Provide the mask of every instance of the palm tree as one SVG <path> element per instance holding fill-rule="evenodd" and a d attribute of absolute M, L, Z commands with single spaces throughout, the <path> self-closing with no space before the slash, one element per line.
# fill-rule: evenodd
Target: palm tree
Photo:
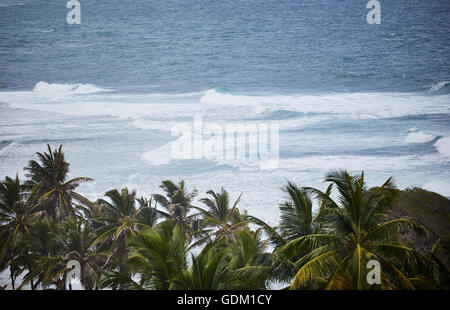
<path fill-rule="evenodd" d="M 101 267 L 104 263 L 106 258 L 106 253 L 102 252 L 100 248 L 95 246 L 91 246 L 92 241 L 96 236 L 89 222 L 82 220 L 70 220 L 62 224 L 62 234 L 57 236 L 56 236 L 64 247 L 60 256 L 64 264 L 64 270 L 60 271 L 67 271 L 67 263 L 72 260 L 77 260 L 80 264 L 81 270 L 80 277 L 80 281 L 84 289 L 92 289 L 96 286 L 97 282 L 100 278 L 102 271 Z"/>
<path fill-rule="evenodd" d="M 186 259 L 187 245 L 186 237 L 180 227 L 170 220 L 166 220 L 156 227 L 139 232 L 136 237 L 130 240 L 129 244 L 132 249 L 127 263 L 128 263 L 133 274 L 139 278 L 139 283 L 132 279 L 131 277 L 119 272 L 113 272 L 107 273 L 102 285 L 102 287 L 110 287 L 114 289 L 149 289 L 166 290 L 172 288 L 172 280 L 181 274 L 187 265 Z"/>
<path fill-rule="evenodd" d="M 97 203 L 101 206 L 100 213 L 100 217 L 95 220 L 103 224 L 97 231 L 98 235 L 93 241 L 92 246 L 100 242 L 105 243 L 109 243 L 109 249 L 106 264 L 109 263 L 112 257 L 116 257 L 120 272 L 127 275 L 129 272 L 126 260 L 128 254 L 127 239 L 131 237 L 135 237 L 138 230 L 150 228 L 154 221 L 148 221 L 148 215 L 155 211 L 147 210 L 151 208 L 143 202 L 140 207 L 136 208 L 136 191 L 130 191 L 125 187 L 120 192 L 115 189 L 106 192 L 105 196 L 109 198 L 111 202 L 100 198 Z"/>
<path fill-rule="evenodd" d="M 150 227 L 152 227 L 156 225 L 160 215 L 157 209 L 156 208 L 156 202 L 154 207 L 151 206 L 152 202 L 152 198 L 148 199 L 144 197 L 139 198 L 135 201 L 137 201 L 139 205 L 141 210 L 138 216 L 139 222 L 144 224 Z"/>
<path fill-rule="evenodd" d="M 207 192 L 213 198 L 203 198 L 199 200 L 207 206 L 207 210 L 196 207 L 203 216 L 201 223 L 202 230 L 197 234 L 201 236 L 201 238 L 197 244 L 203 243 L 209 240 L 217 240 L 215 241 L 223 240 L 227 242 L 233 242 L 235 239 L 235 234 L 238 230 L 244 228 L 248 222 L 242 215 L 237 207 L 242 195 L 242 193 L 230 208 L 230 202 L 229 193 L 222 188 L 220 192 L 215 193 L 212 189 Z"/>
<path fill-rule="evenodd" d="M 178 225 L 174 224 L 171 220 L 167 220 L 152 229 L 141 231 L 128 243 L 132 249 L 128 260 L 134 279 L 119 272 L 111 272 L 106 274 L 102 287 L 109 287 L 115 289 L 154 289 L 163 290 L 172 289 L 195 290 L 230 289 L 265 289 L 270 273 L 270 254 L 265 252 L 265 243 L 260 240 L 260 231 L 252 232 L 245 230 L 238 233 L 236 240 L 231 246 L 222 241 L 214 242 L 207 244 L 198 255 L 191 255 L 191 263 L 187 264 L 187 239 Z"/>
<path fill-rule="evenodd" d="M 91 241 L 95 236 L 89 224 L 83 220 L 72 220 L 59 224 L 55 221 L 46 220 L 36 223 L 33 231 L 25 241 L 24 247 L 27 249 L 26 254 L 18 260 L 18 263 L 25 262 L 24 266 L 30 266 L 29 271 L 25 276 L 21 287 L 28 283 L 34 286 L 38 283 L 46 287 L 55 284 L 57 289 L 65 289 L 67 273 L 69 269 L 68 262 L 72 260 L 80 262 L 81 272 L 80 282 L 85 289 L 93 289 L 100 277 L 102 271 L 101 267 L 106 258 L 106 253 L 101 252 L 97 247 L 91 247 Z M 31 282 L 35 279 L 39 279 L 36 283 Z"/>
<path fill-rule="evenodd" d="M 189 192 L 185 186 L 185 182 L 183 180 L 178 183 L 178 185 L 169 180 L 164 180 L 160 187 L 166 194 L 166 197 L 159 194 L 153 194 L 152 196 L 158 204 L 165 208 L 168 212 L 159 211 L 160 215 L 166 218 L 170 218 L 175 223 L 182 228 L 184 232 L 189 233 L 193 231 L 193 227 L 195 224 L 195 215 L 190 214 L 193 199 L 197 196 L 198 191 L 195 189 Z"/>
<path fill-rule="evenodd" d="M 221 290 L 238 289 L 242 290 L 247 289 L 253 290 L 260 289 L 266 289 L 268 280 L 270 275 L 270 254 L 264 252 L 265 246 L 265 242 L 260 241 L 260 230 L 253 232 L 246 229 L 238 232 L 234 244 L 228 244 L 224 241 L 219 241 L 208 243 L 197 256 L 191 255 L 191 266 L 176 275 L 172 282 L 171 289 L 192 290 Z"/>
<path fill-rule="evenodd" d="M 331 188 L 325 193 L 313 188 L 305 188 L 317 197 L 321 203 L 321 210 L 322 226 L 320 230 L 294 239 L 278 251 L 296 254 L 302 253 L 301 258 L 294 262 L 297 270 L 290 289 L 297 289 L 303 287 L 315 279 L 321 279 L 325 281 L 327 289 L 366 289 L 371 288 L 366 278 L 368 271 L 367 263 L 372 260 L 377 260 L 382 266 L 381 284 L 374 287 L 383 289 L 394 288 L 407 288 L 412 289 L 413 285 L 404 270 L 412 270 L 418 266 L 428 267 L 433 262 L 401 242 L 398 237 L 398 232 L 413 231 L 419 234 L 423 234 L 424 230 L 411 219 L 407 218 L 402 218 L 386 221 L 386 212 L 391 205 L 395 195 L 395 189 L 390 178 L 381 186 L 371 191 L 367 190 L 364 180 L 364 173 L 353 176 L 345 171 L 333 171 L 327 175 L 325 182 L 330 182 L 337 188 L 339 196 L 339 204 L 330 197 Z"/>
<path fill-rule="evenodd" d="M 313 200 L 310 193 L 305 188 L 300 188 L 295 184 L 289 181 L 284 191 L 288 194 L 289 199 L 280 205 L 280 229 L 282 237 L 288 242 L 305 235 L 312 234 L 320 230 L 320 214 L 313 214 Z"/>
<path fill-rule="evenodd" d="M 271 257 L 272 261 L 272 270 L 271 272 L 273 280 L 284 282 L 288 282 L 295 276 L 296 272 L 295 262 L 305 254 L 297 250 L 295 253 L 287 253 L 287 250 L 281 251 L 276 251 L 291 241 L 306 235 L 320 232 L 322 218 L 320 212 L 313 213 L 313 199 L 310 192 L 303 188 L 301 188 L 289 181 L 283 190 L 287 195 L 287 199 L 279 205 L 280 213 L 280 222 L 279 226 L 273 227 L 261 220 L 253 216 L 248 216 L 248 219 L 262 228 L 268 237 L 268 241 L 274 246 L 275 254 Z M 326 194 L 332 189 L 329 187 Z M 323 208 L 319 207 L 319 211 Z"/>
<path fill-rule="evenodd" d="M 262 240 L 262 230 L 251 231 L 248 229 L 243 229 L 236 234 L 236 240 L 229 249 L 231 257 L 230 266 L 235 271 L 235 276 L 239 281 L 239 289 L 266 289 L 269 281 L 272 275 L 271 273 L 273 261 L 273 255 L 265 251 L 267 246 L 268 240 Z"/>
<path fill-rule="evenodd" d="M 60 257 L 63 250 L 63 246 L 56 236 L 61 235 L 61 225 L 54 219 L 45 218 L 44 220 L 33 223 L 29 234 L 24 235 L 18 246 L 19 254 L 13 262 L 13 266 L 24 271 L 23 281 L 19 287 L 19 289 L 30 283 L 32 290 L 40 284 L 44 289 L 53 285 L 58 289 L 65 289 L 65 278 L 57 273 L 65 267 Z"/>
<path fill-rule="evenodd" d="M 84 177 L 80 177 L 67 180 L 69 169 L 69 164 L 65 160 L 64 154 L 62 151 L 62 144 L 59 148 L 52 151 L 48 144 L 48 153 L 37 153 L 40 163 L 32 159 L 24 170 L 28 171 L 27 177 L 31 178 L 29 184 L 38 187 L 37 193 L 40 198 L 40 203 L 46 212 L 47 216 L 58 219 L 75 216 L 75 211 L 71 200 L 81 201 L 86 203 L 87 199 L 74 191 L 81 183 L 93 181 L 92 179 Z"/>
<path fill-rule="evenodd" d="M 219 243 L 210 243 L 204 247 L 198 256 L 191 255 L 192 266 L 175 275 L 172 281 L 171 289 L 184 290 L 215 290 L 238 289 L 240 282 L 234 271 L 230 266 L 231 254 Z"/>
<path fill-rule="evenodd" d="M 17 275 L 11 263 L 11 262 L 17 254 L 16 246 L 17 242 L 21 240 L 22 236 L 29 233 L 31 228 L 31 223 L 40 215 L 40 211 L 35 211 L 30 201 L 34 194 L 29 194 L 27 199 L 27 194 L 24 187 L 20 182 L 19 178 L 17 174 L 15 179 L 6 177 L 4 182 L 0 183 L 0 239 L 1 243 L 0 254 L 0 271 L 10 267 L 10 274 L 13 290 L 15 287 L 15 279 Z"/>

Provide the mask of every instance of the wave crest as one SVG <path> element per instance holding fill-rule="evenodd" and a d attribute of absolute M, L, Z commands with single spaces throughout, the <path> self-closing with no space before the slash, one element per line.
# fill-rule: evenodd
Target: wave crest
<path fill-rule="evenodd" d="M 108 92 L 112 90 L 100 88 L 94 85 L 90 84 L 79 84 L 81 83 L 73 84 L 51 84 L 41 81 L 33 87 L 33 92 L 42 93 L 49 93 L 53 94 L 56 93 L 61 94 L 59 93 L 82 94 L 89 94 L 101 92 Z"/>
<path fill-rule="evenodd" d="M 438 140 L 434 145 L 439 153 L 445 157 L 449 158 L 450 160 L 450 137 L 446 137 Z"/>
<path fill-rule="evenodd" d="M 434 92 L 449 88 L 450 88 L 450 81 L 441 81 L 436 83 L 431 86 L 430 91 Z"/>
<path fill-rule="evenodd" d="M 429 142 L 433 140 L 438 137 L 431 134 L 429 134 L 419 131 L 416 131 L 409 133 L 406 138 L 405 141 L 409 143 L 425 143 Z"/>

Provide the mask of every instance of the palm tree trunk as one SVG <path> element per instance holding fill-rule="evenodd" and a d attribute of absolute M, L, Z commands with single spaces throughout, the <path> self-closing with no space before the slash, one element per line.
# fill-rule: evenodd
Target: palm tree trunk
<path fill-rule="evenodd" d="M 15 277 L 13 272 L 11 268 L 10 269 L 10 275 L 12 287 L 12 290 L 15 290 L 15 281 L 16 277 Z"/>
<path fill-rule="evenodd" d="M 119 272 L 125 275 L 129 276 L 130 271 L 129 268 L 129 267 L 126 261 L 127 257 L 126 252 L 125 255 L 122 255 L 119 260 Z"/>
<path fill-rule="evenodd" d="M 118 246 L 119 248 L 118 252 L 119 256 L 119 272 L 125 275 L 129 276 L 129 267 L 126 261 L 128 256 L 128 253 L 126 243 L 126 239 L 125 235 L 122 235 L 118 238 L 120 238 Z"/>

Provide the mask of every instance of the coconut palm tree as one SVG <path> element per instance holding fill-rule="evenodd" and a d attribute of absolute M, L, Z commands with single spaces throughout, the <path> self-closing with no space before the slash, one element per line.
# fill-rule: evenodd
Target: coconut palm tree
<path fill-rule="evenodd" d="M 138 218 L 139 222 L 144 224 L 150 227 L 152 227 L 156 225 L 160 215 L 156 207 L 156 202 L 154 207 L 151 206 L 152 202 L 152 198 L 148 199 L 144 197 L 139 198 L 135 201 L 137 201 L 139 205 L 141 210 L 139 214 L 138 213 Z"/>
<path fill-rule="evenodd" d="M 310 193 L 306 190 L 297 186 L 297 185 L 289 181 L 284 191 L 288 194 L 289 199 L 280 205 L 280 231 L 283 238 L 288 242 L 305 235 L 313 234 L 320 230 L 320 213 L 314 215 L 313 208 L 313 200 Z"/>
<path fill-rule="evenodd" d="M 404 270 L 411 270 L 420 265 L 426 267 L 433 262 L 403 243 L 398 237 L 398 232 L 413 231 L 419 234 L 423 234 L 424 230 L 411 219 L 405 218 L 386 220 L 386 210 L 391 207 L 395 194 L 395 189 L 390 178 L 381 186 L 371 191 L 367 189 L 364 180 L 364 173 L 352 176 L 347 171 L 331 171 L 325 179 L 338 189 L 338 203 L 330 197 L 330 193 L 311 188 L 305 188 L 317 197 L 322 205 L 321 215 L 323 224 L 319 232 L 315 232 L 293 239 L 278 251 L 296 254 L 301 253 L 301 257 L 294 263 L 297 271 L 291 285 L 291 289 L 296 289 L 304 287 L 314 279 L 326 280 L 326 289 L 410 288 L 414 288 Z M 371 286 L 365 278 L 369 271 L 368 261 L 377 260 L 381 265 L 381 285 Z"/>
<path fill-rule="evenodd" d="M 260 230 L 253 232 L 246 229 L 238 232 L 234 243 L 228 244 L 224 241 L 219 241 L 208 243 L 197 256 L 192 254 L 191 257 L 191 263 L 189 267 L 176 275 L 172 282 L 171 289 L 194 290 L 247 289 L 266 289 L 268 280 L 270 275 L 270 254 L 264 252 L 265 244 L 260 238 Z"/>
<path fill-rule="evenodd" d="M 272 262 L 272 279 L 282 282 L 289 282 L 296 274 L 295 262 L 302 257 L 305 253 L 298 251 L 294 253 L 287 253 L 287 248 L 283 251 L 276 251 L 291 241 L 303 236 L 321 232 L 322 222 L 321 213 L 322 205 L 319 209 L 319 212 L 313 212 L 313 199 L 310 192 L 289 181 L 283 190 L 287 195 L 287 199 L 279 205 L 280 213 L 280 222 L 279 226 L 273 227 L 261 220 L 253 216 L 248 216 L 248 219 L 262 228 L 268 237 L 268 241 L 275 247 L 275 255 L 271 256 Z M 332 189 L 329 187 L 326 194 Z"/>
<path fill-rule="evenodd" d="M 198 191 L 195 189 L 188 191 L 183 180 L 178 183 L 178 185 L 169 180 L 164 180 L 160 186 L 160 187 L 166 194 L 166 196 L 158 194 L 153 194 L 152 196 L 158 204 L 167 210 L 168 212 L 160 211 L 159 212 L 162 217 L 169 218 L 187 233 L 191 233 L 196 222 L 195 215 L 190 214 L 193 199 L 197 196 Z"/>
<path fill-rule="evenodd" d="M 53 151 L 48 144 L 48 153 L 36 153 L 40 162 L 31 160 L 25 170 L 29 172 L 26 176 L 30 178 L 29 185 L 34 186 L 38 186 L 37 193 L 40 200 L 39 204 L 49 217 L 61 219 L 67 217 L 71 217 L 75 216 L 75 211 L 72 202 L 74 200 L 87 203 L 87 199 L 74 191 L 81 183 L 93 181 L 92 179 L 84 177 L 80 177 L 67 180 L 69 169 L 69 164 L 66 160 L 61 146 Z"/>
<path fill-rule="evenodd" d="M 33 266 L 25 276 L 21 287 L 37 278 L 39 283 L 45 287 L 55 284 L 57 289 L 66 289 L 66 277 L 69 270 L 68 263 L 73 260 L 79 261 L 81 267 L 80 274 L 80 282 L 85 289 L 94 289 L 102 271 L 101 267 L 106 259 L 106 253 L 101 252 L 97 247 L 91 247 L 91 241 L 95 236 L 88 222 L 81 220 L 72 219 L 59 225 L 56 221 L 45 220 L 34 225 L 35 228 L 32 233 L 25 241 L 26 254 L 18 262 L 25 262 L 29 261 Z"/>
<path fill-rule="evenodd" d="M 203 198 L 199 200 L 206 205 L 206 209 L 195 207 L 199 211 L 203 218 L 202 218 L 200 226 L 202 228 L 197 235 L 201 239 L 194 245 L 198 245 L 210 241 L 220 241 L 222 240 L 229 243 L 235 241 L 235 233 L 246 226 L 250 222 L 245 219 L 249 216 L 241 214 L 237 206 L 242 195 L 242 193 L 231 207 L 230 202 L 229 193 L 222 188 L 221 191 L 216 193 L 212 189 L 206 192 L 213 198 Z"/>
<path fill-rule="evenodd" d="M 244 229 L 236 233 L 236 240 L 229 249 L 231 257 L 230 268 L 235 271 L 235 276 L 239 281 L 239 289 L 265 289 L 268 287 L 269 281 L 272 275 L 273 255 L 265 250 L 269 240 L 262 240 L 262 230 L 258 229 L 254 231 L 250 231 L 249 229 Z"/>
<path fill-rule="evenodd" d="M 132 248 L 128 261 L 132 274 L 139 278 L 139 282 L 124 274 L 119 272 L 108 272 L 102 283 L 102 287 L 109 287 L 115 289 L 149 289 L 166 290 L 172 288 L 172 280 L 181 274 L 186 267 L 187 240 L 181 228 L 170 220 L 166 220 L 153 228 L 141 231 L 134 238 L 129 241 L 129 246 Z"/>
<path fill-rule="evenodd" d="M 38 212 L 32 210 L 32 206 L 25 198 L 26 193 L 24 187 L 21 183 L 17 175 L 15 179 L 8 177 L 6 177 L 4 182 L 0 183 L 0 236 L 2 236 L 2 245 L 0 253 L 0 259 L 2 259 L 6 250 L 10 247 L 14 247 L 21 235 L 29 232 L 31 222 L 37 218 Z"/>
<path fill-rule="evenodd" d="M 109 264 L 113 257 L 117 260 L 117 264 L 121 273 L 128 275 L 129 269 L 126 260 L 128 254 L 127 239 L 131 237 L 135 237 L 137 233 L 140 229 L 145 229 L 150 228 L 154 221 L 148 221 L 148 214 L 155 211 L 147 210 L 151 208 L 146 204 L 141 204 L 137 209 L 136 204 L 136 191 L 130 191 L 125 187 L 120 192 L 115 189 L 106 192 L 105 196 L 109 198 L 111 202 L 100 198 L 97 203 L 101 206 L 100 213 L 100 217 L 95 220 L 103 224 L 96 231 L 98 236 L 93 240 L 92 245 L 99 243 L 101 244 L 109 243 L 108 257 L 105 264 Z M 144 214 L 150 212 L 146 215 Z"/>
<path fill-rule="evenodd" d="M 63 250 L 63 246 L 56 237 L 61 234 L 61 227 L 59 223 L 53 219 L 46 218 L 41 221 L 33 223 L 29 234 L 24 235 L 18 246 L 19 254 L 14 260 L 13 265 L 25 272 L 22 282 L 19 289 L 30 283 L 32 289 L 40 285 L 43 288 L 54 286 L 58 289 L 65 289 L 65 279 L 61 276 L 55 276 L 59 271 L 65 267 L 62 263 L 60 256 Z"/>
<path fill-rule="evenodd" d="M 139 232 L 136 237 L 129 241 L 131 251 L 128 261 L 134 278 L 127 276 L 119 272 L 108 272 L 103 281 L 102 287 L 109 287 L 115 289 L 173 289 L 194 290 L 199 289 L 203 290 L 216 289 L 264 289 L 268 280 L 270 265 L 269 254 L 264 252 L 265 244 L 260 237 L 260 231 L 254 232 L 243 230 L 237 235 L 235 243 L 231 246 L 222 241 L 215 242 L 207 244 L 198 255 L 191 254 L 191 263 L 187 264 L 187 239 L 178 225 L 174 224 L 170 219 L 159 224 L 155 228 Z"/>
<path fill-rule="evenodd" d="M 192 266 L 176 274 L 172 280 L 171 289 L 184 290 L 215 290 L 238 289 L 240 286 L 240 281 L 236 276 L 235 270 L 230 267 L 231 254 L 219 243 L 210 243 L 204 247 L 198 256 L 191 255 Z"/>
<path fill-rule="evenodd" d="M 80 276 L 80 282 L 84 289 L 94 289 L 102 273 L 102 266 L 104 265 L 106 258 L 106 253 L 102 251 L 99 247 L 91 246 L 92 241 L 96 236 L 93 229 L 88 221 L 82 220 L 74 220 L 72 219 L 62 224 L 62 234 L 57 236 L 56 237 L 63 247 L 62 252 L 60 256 L 64 266 L 63 272 L 67 271 L 67 263 L 72 260 L 77 260 L 80 264 L 81 269 Z"/>
<path fill-rule="evenodd" d="M 31 224 L 38 218 L 41 212 L 35 211 L 31 202 L 33 193 L 27 195 L 24 187 L 20 182 L 19 178 L 16 174 L 15 180 L 7 176 L 4 182 L 0 183 L 0 239 L 1 243 L 0 254 L 0 271 L 10 267 L 10 274 L 13 290 L 15 287 L 15 280 L 17 274 L 11 263 L 14 258 L 17 254 L 16 243 L 20 241 L 23 235 L 29 233 L 31 228 Z"/>

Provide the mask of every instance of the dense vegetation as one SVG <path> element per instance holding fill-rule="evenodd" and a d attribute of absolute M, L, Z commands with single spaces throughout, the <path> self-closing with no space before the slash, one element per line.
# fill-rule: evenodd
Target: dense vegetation
<path fill-rule="evenodd" d="M 155 194 L 138 198 L 136 192 L 127 188 L 110 190 L 100 199 L 92 202 L 75 191 L 79 185 L 93 180 L 84 177 L 67 180 L 69 168 L 61 148 L 53 150 L 48 145 L 48 153 L 37 153 L 38 161 L 31 160 L 25 169 L 27 180 L 21 182 L 18 177 L 6 177 L 0 185 L 0 270 L 9 270 L 12 289 L 44 289 L 48 288 L 67 289 L 68 261 L 77 260 L 81 267 L 81 284 L 86 289 L 110 288 L 115 289 L 268 289 L 274 284 L 281 284 L 290 289 L 381 289 L 448 288 L 448 263 L 442 253 L 448 253 L 447 240 L 434 236 L 434 246 L 430 248 L 417 246 L 419 240 L 426 240 L 431 229 L 404 214 L 396 214 L 407 204 L 399 205 L 402 191 L 396 190 L 390 179 L 379 187 L 368 189 L 364 180 L 364 173 L 352 175 L 345 171 L 331 171 L 324 180 L 329 184 L 326 192 L 289 183 L 285 186 L 287 200 L 280 204 L 280 221 L 278 227 L 272 227 L 238 207 L 240 199 L 230 201 L 229 193 L 223 188 L 219 191 L 210 190 L 197 203 L 198 191 L 188 189 L 183 181 L 176 183 L 165 179 L 160 186 L 166 195 Z M 369 260 L 377 260 L 381 266 L 381 283 L 369 285 L 366 279 Z"/>

